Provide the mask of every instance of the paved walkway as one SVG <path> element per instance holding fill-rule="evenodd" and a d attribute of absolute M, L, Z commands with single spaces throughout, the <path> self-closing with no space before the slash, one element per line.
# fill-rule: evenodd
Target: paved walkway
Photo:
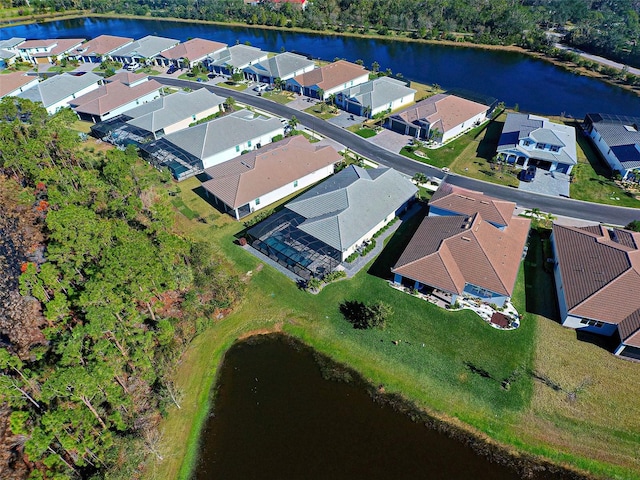
<path fill-rule="evenodd" d="M 566 50 L 576 53 L 582 57 L 601 64 L 621 70 L 626 67 L 628 68 L 628 72 L 635 75 L 640 75 L 640 69 L 628 66 L 600 56 L 589 54 L 585 52 L 575 48 L 566 46 L 559 43 L 556 43 L 554 46 L 559 49 Z"/>

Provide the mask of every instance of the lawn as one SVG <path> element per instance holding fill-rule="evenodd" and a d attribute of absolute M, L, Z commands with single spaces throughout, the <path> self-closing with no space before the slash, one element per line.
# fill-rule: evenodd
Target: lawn
<path fill-rule="evenodd" d="M 209 242 L 235 266 L 250 288 L 245 300 L 230 316 L 216 322 L 188 348 L 174 376 L 184 395 L 181 410 L 171 409 L 163 423 L 165 459 L 161 464 L 150 462 L 147 478 L 188 478 L 189 467 L 197 454 L 197 436 L 208 410 L 209 391 L 223 353 L 236 339 L 253 332 L 285 331 L 325 354 L 356 369 L 374 385 L 383 385 L 386 391 L 399 393 L 437 416 L 466 424 L 500 442 L 613 477 L 639 478 L 621 467 L 602 466 L 604 461 L 640 470 L 640 458 L 636 455 L 640 429 L 640 404 L 629 405 L 629 400 L 640 396 L 636 365 L 614 358 L 602 348 L 576 340 L 574 331 L 568 331 L 541 315 L 554 316 L 552 281 L 542 269 L 543 257 L 539 236 L 533 235 L 529 252 L 519 277 L 512 301 L 524 315 L 521 328 L 508 332 L 493 329 L 470 311 L 449 312 L 388 286 L 389 268 L 393 265 L 421 220 L 421 214 L 406 222 L 388 242 L 381 255 L 353 279 L 329 285 L 316 296 L 302 291 L 281 274 L 234 245 L 235 236 L 243 230 L 242 224 L 219 212 L 198 194 L 201 189 L 195 177 L 180 183 L 181 194 L 174 199 L 177 232 Z M 385 330 L 355 331 L 338 313 L 339 302 L 354 299 L 369 302 L 382 299 L 392 305 L 394 312 Z M 546 374 L 569 392 L 578 391 L 575 401 L 567 402 L 567 393 L 553 391 L 533 378 L 531 372 Z M 468 364 L 488 372 L 490 379 L 474 373 Z M 507 376 L 514 379 L 508 391 L 500 385 Z M 525 288 L 530 294 L 525 303 Z"/>
<path fill-rule="evenodd" d="M 273 101 L 280 104 L 286 104 L 290 102 L 295 99 L 295 95 L 293 93 L 284 91 L 271 91 L 267 92 L 262 93 L 263 98 Z"/>
<path fill-rule="evenodd" d="M 76 69 L 78 65 L 74 65 L 70 63 L 65 66 L 60 66 L 58 65 L 50 67 L 47 71 L 48 72 L 63 73 L 72 71 Z"/>
<path fill-rule="evenodd" d="M 361 127 L 363 128 L 358 128 L 354 130 L 354 133 L 364 138 L 370 138 L 376 135 L 377 132 L 373 129 L 365 127 Z"/>
<path fill-rule="evenodd" d="M 338 108 L 326 106 L 326 104 L 322 102 L 317 103 L 317 104 L 307 108 L 303 111 L 321 119 L 326 120 L 330 119 L 336 116 L 340 112 L 336 109 Z M 334 111 L 337 113 L 332 113 Z"/>
<path fill-rule="evenodd" d="M 18 71 L 25 72 L 32 70 L 35 67 L 31 64 L 26 62 L 17 62 L 12 65 L 2 70 L 0 70 L 0 74 L 6 74 L 16 72 Z"/>
<path fill-rule="evenodd" d="M 243 83 L 238 83 L 230 82 L 224 81 L 226 82 L 221 82 L 215 85 L 237 91 L 242 91 L 247 89 L 247 84 Z"/>
<path fill-rule="evenodd" d="M 186 73 L 179 75 L 178 79 L 193 81 L 199 81 L 206 82 L 209 80 L 208 75 L 207 73 L 202 73 L 195 75 L 191 73 Z"/>
<path fill-rule="evenodd" d="M 162 73 L 161 71 L 153 69 L 152 67 L 144 67 L 142 68 L 137 70 L 134 72 L 138 74 L 142 73 L 153 76 Z"/>

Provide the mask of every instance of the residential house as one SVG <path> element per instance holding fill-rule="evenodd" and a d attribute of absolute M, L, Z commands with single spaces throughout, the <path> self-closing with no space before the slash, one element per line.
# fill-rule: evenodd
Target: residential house
<path fill-rule="evenodd" d="M 41 103 L 49 114 L 53 114 L 58 110 L 68 106 L 68 102 L 89 92 L 98 89 L 102 81 L 102 77 L 90 72 L 79 75 L 71 75 L 67 73 L 53 76 L 39 83 L 35 86 L 17 95 L 18 97 Z"/>
<path fill-rule="evenodd" d="M 248 67 L 259 62 L 266 60 L 268 57 L 268 53 L 263 51 L 258 48 L 242 44 L 238 44 L 224 49 L 212 55 L 209 55 L 204 62 L 209 71 L 223 75 L 233 75 L 234 73 L 241 72 Z"/>
<path fill-rule="evenodd" d="M 589 113 L 584 119 L 584 128 L 603 157 L 613 172 L 618 172 L 624 180 L 640 182 L 640 117 L 634 117 Z"/>
<path fill-rule="evenodd" d="M 414 101 L 416 90 L 407 87 L 405 82 L 387 77 L 379 77 L 379 78 L 348 88 L 337 93 L 335 99 L 337 105 L 348 112 L 356 115 L 370 118 L 381 113 L 393 111 L 408 105 Z"/>
<path fill-rule="evenodd" d="M 122 37 L 109 35 L 100 35 L 79 46 L 76 50 L 72 52 L 75 58 L 85 63 L 100 63 L 103 59 L 111 56 L 113 52 L 130 44 L 133 42 L 133 38 Z"/>
<path fill-rule="evenodd" d="M 284 128 L 279 119 L 259 116 L 248 110 L 241 110 L 230 114 L 168 135 L 153 142 L 141 146 L 143 155 L 156 165 L 168 167 L 177 179 L 182 179 L 240 155 L 246 151 L 250 151 L 271 143 L 273 138 L 284 133 Z"/>
<path fill-rule="evenodd" d="M 76 38 L 74 39 L 52 39 L 28 40 L 18 45 L 18 51 L 23 60 L 35 64 L 52 64 L 57 62 L 64 57 L 72 54 L 86 39 Z"/>
<path fill-rule="evenodd" d="M 353 87 L 366 82 L 369 80 L 369 72 L 362 66 L 342 60 L 324 66 L 310 71 L 287 80 L 286 85 L 286 89 L 311 97 L 318 98 L 323 101 L 343 90 Z"/>
<path fill-rule="evenodd" d="M 212 198 L 215 203 L 238 220 L 253 212 L 268 206 L 331 175 L 334 171 L 334 165 L 343 159 L 332 146 L 317 146 L 310 143 L 304 136 L 300 135 L 282 140 L 206 169 L 204 173 L 210 178 L 202 184 L 207 196 Z"/>
<path fill-rule="evenodd" d="M 513 215 L 515 204 L 490 197 L 483 194 L 443 183 L 434 196 L 433 203 L 437 211 L 432 212 L 431 201 L 429 215 L 423 221 L 391 271 L 394 275 L 394 283 L 407 285 L 419 291 L 426 291 L 454 305 L 459 297 L 472 297 L 502 307 L 512 296 L 529 231 L 530 220 Z"/>
<path fill-rule="evenodd" d="M 303 278 L 321 277 L 333 270 L 342 262 L 370 242 L 374 234 L 407 208 L 414 199 L 418 190 L 408 177 L 390 168 L 365 169 L 351 165 L 286 204 L 285 208 L 254 227 L 247 232 L 252 246 Z"/>
<path fill-rule="evenodd" d="M 148 80 L 147 76 L 141 75 L 146 78 L 129 83 L 125 81 L 109 81 L 92 91 L 69 101 L 69 104 L 81 119 L 95 123 L 113 118 L 137 106 L 153 100 L 161 96 L 162 85 L 154 80 Z"/>
<path fill-rule="evenodd" d="M 145 64 L 152 61 L 161 53 L 173 47 L 179 43 L 179 40 L 149 35 L 142 38 L 115 50 L 110 55 L 112 59 L 126 65 L 133 63 Z"/>
<path fill-rule="evenodd" d="M 387 122 L 387 127 L 393 131 L 423 140 L 430 140 L 439 144 L 443 144 L 468 130 L 481 124 L 486 120 L 490 107 L 455 95 L 447 94 L 436 94 L 417 103 L 391 116 Z"/>
<path fill-rule="evenodd" d="M 5 40 L 0 40 L 0 69 L 11 65 L 20 57 L 18 49 L 19 46 L 27 40 L 24 38 L 13 37 Z"/>
<path fill-rule="evenodd" d="M 270 2 L 279 6 L 286 4 L 288 4 L 295 8 L 303 10 L 305 9 L 309 1 L 305 0 L 270 0 Z"/>
<path fill-rule="evenodd" d="M 92 126 L 92 135 L 118 145 L 124 145 L 133 144 L 138 145 L 152 141 L 174 132 L 187 128 L 193 123 L 207 119 L 222 112 L 225 99 L 203 88 L 190 92 L 179 92 L 159 98 L 131 109 L 116 117 Z"/>
<path fill-rule="evenodd" d="M 284 52 L 245 68 L 244 71 L 246 77 L 251 80 L 271 84 L 275 84 L 276 78 L 284 81 L 315 69 L 315 63 L 311 60 L 301 55 L 288 52 Z"/>
<path fill-rule="evenodd" d="M 544 170 L 555 171 L 565 174 L 570 174 L 573 166 L 577 164 L 576 135 L 573 127 L 552 122 L 547 118 L 531 114 L 515 113 L 509 113 L 507 117 L 498 143 L 497 152 L 500 159 L 519 168 L 525 168 L 532 165 Z"/>
<path fill-rule="evenodd" d="M 161 66 L 166 66 L 173 65 L 180 68 L 190 68 L 199 63 L 204 62 L 207 57 L 211 55 L 215 55 L 227 48 L 227 44 L 219 42 L 198 38 L 194 38 L 182 43 L 181 43 L 163 52 L 156 57 L 156 63 Z M 188 60 L 188 64 L 185 64 L 185 60 Z"/>
<path fill-rule="evenodd" d="M 615 354 L 640 361 L 640 297 L 634 293 L 640 291 L 640 233 L 617 228 L 608 228 L 601 225 L 582 227 L 565 226 L 554 223 L 551 239 L 555 259 L 554 273 L 562 326 L 607 336 L 619 337 L 620 341 Z"/>
<path fill-rule="evenodd" d="M 23 72 L 12 72 L 10 73 L 0 75 L 0 98 L 7 96 L 16 96 L 29 89 L 38 85 L 40 79 L 36 76 L 27 75 Z"/>

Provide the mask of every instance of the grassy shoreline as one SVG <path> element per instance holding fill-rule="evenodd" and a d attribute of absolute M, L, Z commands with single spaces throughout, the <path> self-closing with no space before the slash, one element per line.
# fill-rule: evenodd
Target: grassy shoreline
<path fill-rule="evenodd" d="M 286 278 L 233 244 L 233 239 L 243 226 L 216 212 L 217 217 L 206 224 L 177 214 L 177 231 L 198 239 L 209 238 L 215 240 L 215 247 L 232 262 L 250 287 L 250 292 L 238 308 L 226 318 L 219 320 L 195 340 L 181 359 L 175 378 L 186 399 L 180 410 L 172 408 L 163 423 L 166 456 L 162 463 L 150 458 L 145 479 L 187 479 L 197 459 L 200 431 L 214 403 L 215 380 L 226 350 L 237 340 L 249 335 L 282 331 L 337 362 L 355 370 L 373 386 L 383 385 L 386 392 L 399 396 L 429 415 L 516 455 L 529 455 L 606 478 L 640 478 L 640 459 L 633 459 L 634 446 L 640 437 L 630 432 L 624 437 L 608 428 L 608 417 L 581 422 L 571 417 L 581 413 L 582 404 L 571 405 L 567 414 L 563 396 L 525 375 L 507 392 L 494 380 L 486 381 L 463 366 L 464 359 L 476 361 L 498 380 L 517 370 L 536 370 L 560 379 L 567 389 L 581 381 L 571 373 L 584 374 L 584 369 L 573 366 L 557 373 L 552 365 L 571 363 L 572 358 L 548 358 L 549 337 L 559 337 L 562 342 L 558 350 L 575 349 L 570 353 L 586 363 L 589 358 L 629 376 L 630 366 L 598 348 L 577 343 L 573 335 L 547 318 L 526 312 L 523 327 L 513 332 L 497 332 L 469 312 L 454 313 L 432 308 L 413 296 L 390 289 L 381 275 L 412 231 L 409 227 L 392 237 L 381 257 L 353 279 L 328 286 L 317 296 L 300 291 Z M 354 332 L 339 315 L 336 305 L 344 298 L 355 298 L 367 301 L 384 295 L 398 313 L 385 332 Z M 209 218 L 215 210 L 199 196 L 197 182 L 188 180 L 181 184 L 183 202 L 203 218 Z M 521 272 L 518 290 L 514 297 L 521 312 L 532 311 L 524 302 L 525 288 L 532 288 L 531 265 L 543 265 L 538 258 L 530 257 Z M 583 447 L 571 438 L 546 438 L 545 431 L 564 433 L 563 426 L 578 439 L 591 435 L 599 440 Z M 594 386 L 583 394 L 586 408 L 602 402 L 604 393 Z M 611 445 L 623 459 L 607 452 L 594 456 L 601 441 Z M 407 340 L 416 347 L 392 346 L 392 339 Z M 637 422 L 633 408 L 629 415 L 631 432 Z M 617 411 L 624 401 L 611 399 Z M 428 345 L 426 349 L 415 348 L 423 341 Z M 611 428 L 622 428 L 618 419 Z M 596 377 L 600 384 L 604 371 Z"/>
<path fill-rule="evenodd" d="M 28 18 L 16 17 L 16 23 L 0 24 L 0 28 L 22 25 L 39 22 L 47 22 L 80 18 L 111 18 L 168 21 L 184 23 L 193 23 L 268 30 L 277 30 L 316 35 L 336 36 L 417 43 L 447 46 L 452 47 L 503 51 L 520 53 L 547 62 L 571 72 L 602 81 L 608 84 L 640 95 L 640 87 L 625 84 L 610 78 L 600 73 L 582 68 L 570 62 L 565 61 L 537 52 L 513 45 L 501 45 L 481 44 L 465 41 L 454 41 L 442 39 L 416 39 L 402 34 L 382 35 L 371 33 L 362 34 L 355 32 L 338 32 L 331 30 L 318 30 L 296 27 L 291 28 L 265 25 L 253 25 L 240 22 L 224 22 L 195 19 L 186 19 L 171 17 L 155 17 L 148 15 L 143 16 L 139 15 L 110 13 L 103 14 L 83 11 L 78 13 L 57 15 L 53 14 L 33 15 Z M 12 18 L 2 19 L 5 22 L 14 20 Z"/>

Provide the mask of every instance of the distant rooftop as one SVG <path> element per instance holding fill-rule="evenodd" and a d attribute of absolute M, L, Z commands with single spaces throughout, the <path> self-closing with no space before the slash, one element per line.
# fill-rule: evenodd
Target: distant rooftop
<path fill-rule="evenodd" d="M 53 105 L 93 84 L 96 84 L 102 80 L 102 77 L 90 72 L 80 75 L 72 75 L 65 73 L 51 77 L 41 82 L 36 86 L 18 95 L 18 97 L 28 99 L 37 102 L 41 102 L 46 108 Z"/>

